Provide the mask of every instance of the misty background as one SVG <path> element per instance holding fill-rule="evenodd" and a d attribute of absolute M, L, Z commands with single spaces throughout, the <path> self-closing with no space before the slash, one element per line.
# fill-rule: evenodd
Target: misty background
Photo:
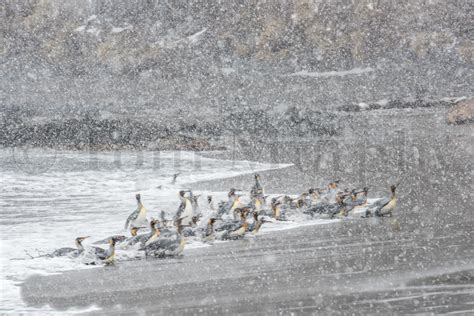
<path fill-rule="evenodd" d="M 102 117 L 140 116 L 166 121 L 166 117 L 182 116 L 186 120 L 197 121 L 248 108 L 281 112 L 294 105 L 316 109 L 333 109 L 339 105 L 383 100 L 458 97 L 472 94 L 472 67 L 473 50 L 471 1 L 387 1 L 379 0 L 345 1 L 97 1 L 16 0 L 6 1 L 1 7 L 0 52 L 2 93 L 0 99 L 3 108 L 18 107 L 29 111 L 27 116 L 45 120 L 82 113 L 85 109 L 98 108 Z"/>

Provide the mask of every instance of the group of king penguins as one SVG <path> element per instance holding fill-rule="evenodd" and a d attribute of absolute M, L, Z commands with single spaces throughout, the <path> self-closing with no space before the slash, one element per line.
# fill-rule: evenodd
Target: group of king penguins
<path fill-rule="evenodd" d="M 199 195 L 194 195 L 191 190 L 181 190 L 178 194 L 180 201 L 179 207 L 172 219 L 167 219 L 164 210 L 160 214 L 160 219 L 151 218 L 148 222 L 147 215 L 147 210 L 142 203 L 141 194 L 136 194 L 137 207 L 126 219 L 124 229 L 130 232 L 130 236 L 116 235 L 94 242 L 92 245 L 109 244 L 108 250 L 95 246 L 84 247 L 81 242 L 89 236 L 79 237 L 75 239 L 76 248 L 61 248 L 46 256 L 54 257 L 63 256 L 76 257 L 87 251 L 94 259 L 91 264 L 101 263 L 112 264 L 115 260 L 115 250 L 117 246 L 123 250 L 132 249 L 143 251 L 147 257 L 172 257 L 181 255 L 189 238 L 197 239 L 209 244 L 216 240 L 232 240 L 241 239 L 247 234 L 257 234 L 265 222 L 286 221 L 289 214 L 303 214 L 309 219 L 317 217 L 338 218 L 347 216 L 356 209 L 364 207 L 365 211 L 361 217 L 378 217 L 391 216 L 397 202 L 397 198 L 395 192 L 397 185 L 391 185 L 391 193 L 389 197 L 377 200 L 369 205 L 367 198 L 369 189 L 365 186 L 362 190 L 352 189 L 339 190 L 338 185 L 340 181 L 334 181 L 328 184 L 327 189 L 312 188 L 296 197 L 287 195 L 273 196 L 267 204 L 269 196 L 265 195 L 259 174 L 254 174 L 255 182 L 247 196 L 251 199 L 246 202 L 242 201 L 246 194 L 241 194 L 242 190 L 232 188 L 227 194 L 227 201 L 220 201 L 216 208 L 213 196 L 207 196 L 207 211 L 202 213 L 199 204 Z"/>

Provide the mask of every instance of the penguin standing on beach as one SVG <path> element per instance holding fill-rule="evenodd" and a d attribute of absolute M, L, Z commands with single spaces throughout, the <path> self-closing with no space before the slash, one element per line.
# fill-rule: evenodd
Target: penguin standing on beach
<path fill-rule="evenodd" d="M 126 230 L 130 228 L 147 226 L 148 224 L 147 215 L 147 211 L 145 207 L 143 205 L 141 201 L 141 196 L 140 194 L 136 194 L 137 207 L 135 211 L 131 213 L 127 219 L 124 227 Z"/>
<path fill-rule="evenodd" d="M 260 182 L 260 176 L 259 174 L 255 174 L 254 179 L 255 177 L 255 183 L 253 187 L 251 188 L 250 195 L 252 202 L 254 210 L 258 212 L 261 210 L 265 202 L 264 191 L 263 187 Z"/>
<path fill-rule="evenodd" d="M 179 193 L 179 197 L 181 201 L 181 203 L 179 206 L 175 216 L 175 223 L 179 220 L 181 221 L 181 225 L 185 226 L 189 226 L 192 222 L 192 219 L 194 215 L 194 211 L 193 204 L 190 197 L 186 197 L 185 195 L 186 191 L 180 191 Z"/>

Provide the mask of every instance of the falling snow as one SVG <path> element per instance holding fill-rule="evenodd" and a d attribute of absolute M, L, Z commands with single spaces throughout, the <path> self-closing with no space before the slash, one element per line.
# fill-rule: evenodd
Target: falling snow
<path fill-rule="evenodd" d="M 0 313 L 63 314 L 86 313 L 157 314 L 422 314 L 473 313 L 474 271 L 472 170 L 474 135 L 472 2 L 431 0 L 291 1 L 109 1 L 5 0 L 0 7 L 0 178 Z"/>

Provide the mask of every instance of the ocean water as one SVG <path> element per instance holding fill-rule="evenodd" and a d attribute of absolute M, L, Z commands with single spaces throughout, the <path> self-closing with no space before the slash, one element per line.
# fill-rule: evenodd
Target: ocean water
<path fill-rule="evenodd" d="M 92 236 L 84 244 L 115 234 L 126 234 L 123 228 L 126 218 L 136 208 L 135 193 L 141 193 L 143 202 L 148 211 L 148 217 L 158 217 L 162 209 L 171 217 L 179 205 L 178 190 L 193 182 L 223 178 L 266 170 L 287 167 L 282 164 L 268 164 L 245 161 L 233 161 L 208 158 L 192 152 L 78 152 L 23 148 L 23 149 L 0 149 L 1 190 L 0 195 L 0 251 L 1 283 L 0 312 L 14 312 L 31 311 L 21 301 L 18 283 L 33 274 L 51 274 L 66 270 L 95 268 L 84 264 L 80 261 L 68 258 L 29 258 L 54 251 L 61 247 L 74 247 L 74 239 L 79 236 Z M 179 172 L 176 183 L 172 184 L 172 174 Z M 208 192 L 202 192 L 202 204 Z M 223 197 L 227 188 L 216 195 Z M 195 243 L 187 248 L 204 246 Z M 69 310 L 70 314 L 84 311 Z M 49 311 L 46 306 L 42 311 Z"/>

